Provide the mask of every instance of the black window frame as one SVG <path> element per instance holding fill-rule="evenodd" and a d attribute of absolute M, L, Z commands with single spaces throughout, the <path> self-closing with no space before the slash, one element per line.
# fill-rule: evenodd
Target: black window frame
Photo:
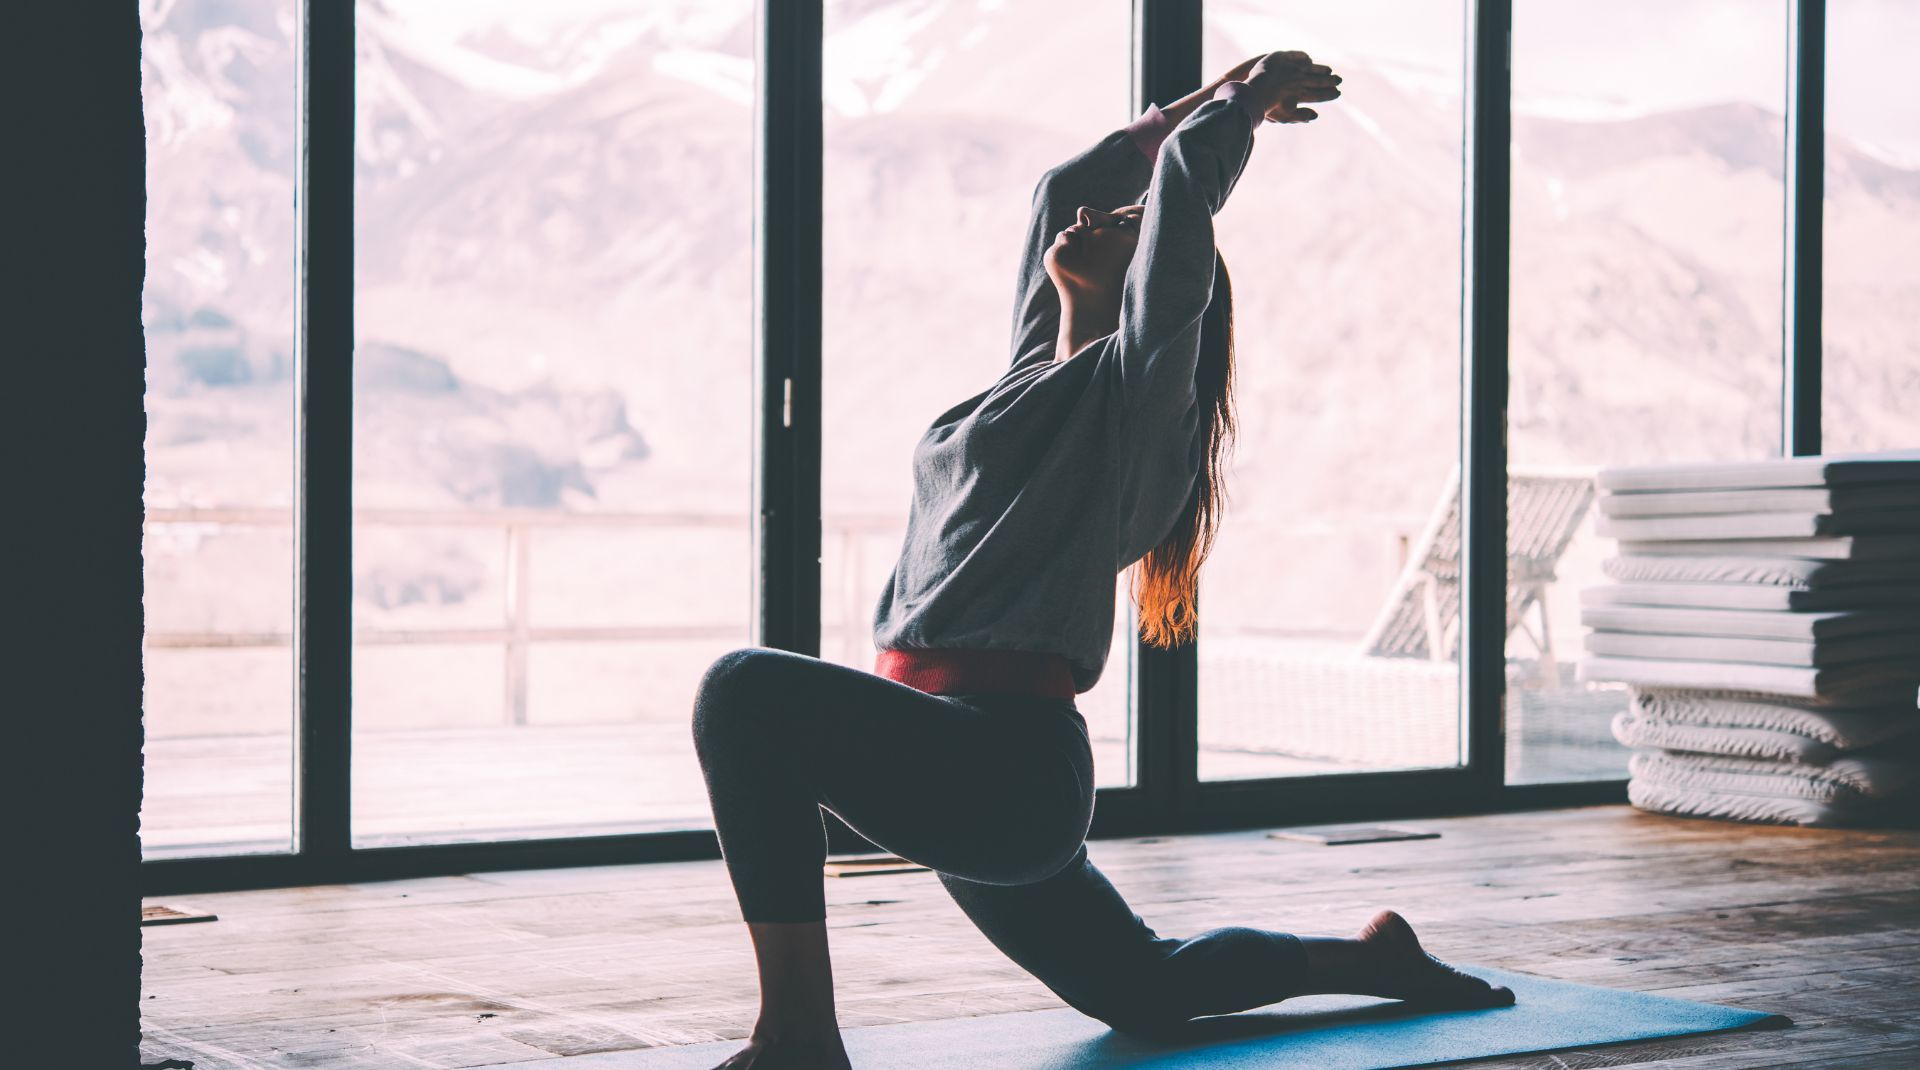
<path fill-rule="evenodd" d="M 300 7 L 297 352 L 295 835 L 291 853 L 159 858 L 142 863 L 143 894 L 154 895 L 541 867 L 720 858 L 712 829 L 484 842 L 355 847 L 351 835 L 353 210 L 354 8 L 353 0 L 302 0 Z M 1456 768 L 1220 781 L 1198 779 L 1198 664 L 1195 644 L 1162 650 L 1138 642 L 1133 654 L 1138 779 L 1132 786 L 1100 789 L 1092 836 L 1097 838 L 1625 802 L 1625 781 L 1506 784 L 1503 712 L 1510 189 L 1512 0 L 1465 0 L 1466 97 L 1463 165 L 1462 390 L 1463 657 L 1464 763 Z M 754 260 L 756 644 L 819 655 L 821 518 L 822 0 L 761 0 L 757 40 Z M 1789 0 L 1781 451 L 1797 455 L 1820 451 L 1825 0 Z M 1201 84 L 1202 0 L 1134 0 L 1132 105 L 1166 104 Z M 873 849 L 849 828 L 829 822 L 835 852 Z"/>

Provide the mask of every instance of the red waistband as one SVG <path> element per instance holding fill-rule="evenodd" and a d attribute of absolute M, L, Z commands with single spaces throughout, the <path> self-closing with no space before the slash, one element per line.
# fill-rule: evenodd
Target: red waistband
<path fill-rule="evenodd" d="M 1063 654 L 999 649 L 936 648 L 880 650 L 876 662 L 876 674 L 933 694 L 1014 693 L 1072 700 L 1077 692 L 1069 661 Z"/>

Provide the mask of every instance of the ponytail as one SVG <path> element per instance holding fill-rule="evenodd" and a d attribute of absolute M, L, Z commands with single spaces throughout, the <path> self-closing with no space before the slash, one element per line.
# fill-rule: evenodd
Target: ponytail
<path fill-rule="evenodd" d="M 1225 461 L 1236 431 L 1233 391 L 1233 341 L 1231 285 L 1224 262 L 1216 251 L 1212 296 L 1203 316 L 1195 380 L 1196 398 L 1209 419 L 1202 462 L 1185 509 L 1167 536 L 1135 565 L 1129 589 L 1138 610 L 1140 635 L 1151 645 L 1164 648 L 1192 640 L 1197 630 L 1196 606 L 1200 567 L 1210 553 L 1225 503 Z"/>

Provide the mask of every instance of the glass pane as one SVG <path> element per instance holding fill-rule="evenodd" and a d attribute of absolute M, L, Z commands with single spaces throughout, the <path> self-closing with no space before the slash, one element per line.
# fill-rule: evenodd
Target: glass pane
<path fill-rule="evenodd" d="M 148 354 L 144 554 L 146 787 L 140 819 L 146 857 L 291 850 L 292 843 L 292 588 L 294 187 L 296 156 L 295 3 L 282 1 L 243 5 L 142 5 L 142 88 L 147 140 L 147 268 L 142 306 Z"/>
<path fill-rule="evenodd" d="M 1514 15 L 1509 565 L 1514 587 L 1507 647 L 1507 779 L 1514 783 L 1624 778 L 1628 752 L 1613 740 L 1608 724 L 1628 700 L 1623 687 L 1575 682 L 1581 649 L 1580 590 L 1607 582 L 1600 568 L 1614 544 L 1593 534 L 1592 475 L 1614 465 L 1766 457 L 1779 453 L 1783 192 L 1785 8 L 1779 1 L 1732 5 L 1719 0 L 1630 0 L 1601 9 L 1578 0 L 1519 0 Z"/>
<path fill-rule="evenodd" d="M 1246 171 L 1217 221 L 1218 244 L 1234 283 L 1236 401 L 1240 433 L 1226 472 L 1228 503 L 1214 551 L 1204 569 L 1199 614 L 1199 775 L 1208 780 L 1452 766 L 1460 761 L 1457 607 L 1463 9 L 1459 2 L 1392 0 L 1331 5 L 1284 0 L 1212 0 L 1206 5 L 1204 71 L 1210 77 L 1266 50 L 1298 47 L 1343 75 L 1342 95 L 1307 126 L 1263 124 Z"/>
<path fill-rule="evenodd" d="M 1823 451 L 1846 452 L 1920 447 L 1920 331 L 1915 330 L 1915 310 L 1920 308 L 1920 73 L 1909 59 L 1920 46 L 1920 7 L 1909 0 L 1828 0 L 1824 233 Z"/>
<path fill-rule="evenodd" d="M 689 727 L 692 689 L 711 660 L 751 641 L 751 199 L 755 7 L 749 2 L 570 0 L 526 6 L 386 0 L 357 8 L 354 836 L 359 843 L 528 837 L 709 824 Z"/>
<path fill-rule="evenodd" d="M 917 2 L 828 1 L 825 8 L 824 229 L 823 657 L 870 672 L 876 662 L 871 627 L 877 603 L 901 548 L 913 487 L 910 459 L 917 440 L 939 413 L 990 385 L 1007 369 L 1015 276 L 1034 186 L 1042 173 L 1129 121 L 1130 21 L 1126 7 L 1097 0 L 1025 0 L 944 8 Z M 1129 673 L 1131 626 L 1121 612 L 1106 670 L 1094 689 L 1075 698 L 1094 739 L 1098 786 L 1131 785 Z M 1071 46 L 1071 70 L 1059 62 L 1062 44 Z M 1116 578 L 1116 598 L 1125 610 L 1124 582 Z"/>

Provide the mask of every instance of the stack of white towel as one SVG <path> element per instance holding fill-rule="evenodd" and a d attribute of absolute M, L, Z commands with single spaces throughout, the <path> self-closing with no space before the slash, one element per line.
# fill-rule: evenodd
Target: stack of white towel
<path fill-rule="evenodd" d="M 1618 554 L 1603 566 L 1612 583 L 1583 591 L 1582 620 L 1590 629 L 1580 679 L 1628 684 L 1632 702 L 1613 723 L 1615 737 L 1638 750 L 1631 760 L 1630 801 L 1658 812 L 1818 825 L 1905 822 L 1920 811 L 1920 495 L 1920 449 L 1887 453 L 1602 470 L 1598 533 L 1618 540 Z"/>

